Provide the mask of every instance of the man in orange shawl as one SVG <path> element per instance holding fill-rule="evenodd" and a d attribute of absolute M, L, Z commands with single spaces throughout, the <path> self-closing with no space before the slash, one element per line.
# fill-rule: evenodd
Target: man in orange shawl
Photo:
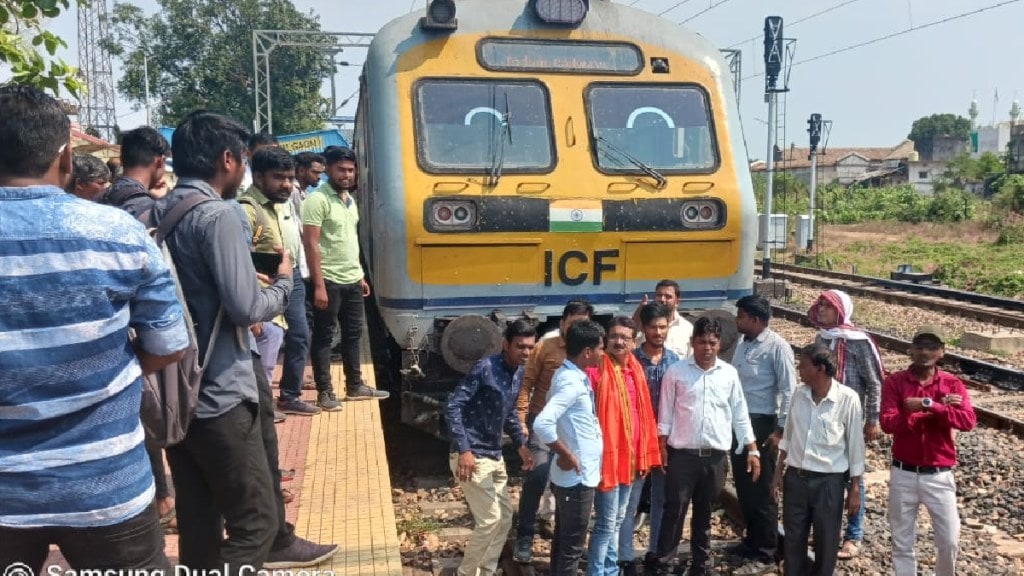
<path fill-rule="evenodd" d="M 652 468 L 661 465 L 656 423 L 643 369 L 632 353 L 636 332 L 632 319 L 621 316 L 612 319 L 608 325 L 606 354 L 599 365 L 587 371 L 595 392 L 597 415 L 603 438 L 601 477 L 594 503 L 596 518 L 589 541 L 587 571 L 587 576 L 616 576 L 619 570 L 617 561 L 619 534 L 632 489 L 642 489 L 643 479 Z"/>

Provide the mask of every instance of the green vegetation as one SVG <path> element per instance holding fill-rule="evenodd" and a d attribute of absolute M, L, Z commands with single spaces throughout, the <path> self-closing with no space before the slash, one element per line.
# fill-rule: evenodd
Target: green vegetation
<path fill-rule="evenodd" d="M 209 0 L 157 0 L 158 10 L 149 15 L 135 2 L 115 2 L 111 14 L 111 32 L 113 39 L 103 47 L 122 62 L 124 72 L 117 89 L 126 98 L 141 105 L 145 100 L 145 73 L 147 65 L 153 98 L 159 102 L 156 108 L 157 121 L 173 126 L 195 109 L 207 109 L 226 114 L 249 126 L 255 114 L 252 33 L 254 29 L 289 30 L 309 30 L 309 40 L 316 40 L 320 25 L 317 16 L 300 12 L 290 0 L 239 0 L 232 2 Z M 326 100 L 320 96 L 322 81 L 332 73 L 331 57 L 318 47 L 281 47 L 274 52 L 270 61 L 274 128 L 276 133 L 285 134 L 320 129 L 326 116 L 332 113 Z"/>
<path fill-rule="evenodd" d="M 915 149 L 925 157 L 929 157 L 933 149 L 935 138 L 947 138 L 965 141 L 970 139 L 971 125 L 970 120 L 954 114 L 945 114 L 935 114 L 915 120 L 908 138 L 915 143 Z"/>
<path fill-rule="evenodd" d="M 948 187 L 932 196 L 925 196 L 919 193 L 910 185 L 876 188 L 848 188 L 833 184 L 819 186 L 817 191 L 818 219 L 822 224 L 848 224 L 885 220 L 911 223 L 930 222 L 957 222 L 970 220 L 975 217 L 979 202 L 975 195 L 959 189 Z M 789 214 L 791 220 L 807 212 L 809 198 L 806 185 L 783 173 L 776 177 L 773 186 L 773 212 Z M 759 211 L 763 211 L 763 201 L 765 182 L 763 175 L 755 173 L 753 180 Z M 1024 202 L 1024 188 L 1020 198 Z"/>
<path fill-rule="evenodd" d="M 50 21 L 71 8 L 72 0 L 0 0 L 0 66 L 9 67 L 12 81 L 30 85 L 59 94 L 61 87 L 77 97 L 85 85 L 77 73 L 77 69 L 56 57 L 58 50 L 68 48 L 65 41 L 47 29 L 51 26 Z M 89 0 L 76 0 L 76 4 L 87 5 Z M 0 82 L 5 82 L 6 78 L 0 77 Z"/>
<path fill-rule="evenodd" d="M 828 247 L 828 238 L 822 240 L 825 249 L 812 264 L 821 266 L 830 260 L 836 270 L 846 270 L 855 265 L 858 274 L 886 277 L 901 264 L 910 264 L 919 270 L 934 273 L 936 279 L 954 288 L 1010 297 L 1024 297 L 1024 262 L 1021 258 L 1023 244 L 1002 244 L 998 242 L 928 241 L 912 234 L 905 242 L 893 242 L 883 239 L 858 241 L 835 248 Z"/>
<path fill-rule="evenodd" d="M 412 539 L 417 539 L 425 534 L 438 532 L 444 527 L 441 523 L 432 517 L 426 516 L 418 516 L 406 515 L 406 517 L 398 521 L 396 525 L 396 530 L 398 534 L 405 533 Z"/>
<path fill-rule="evenodd" d="M 1024 174 L 1009 174 L 1004 156 L 989 152 L 975 158 L 966 152 L 951 160 L 933 186 L 935 193 L 929 196 L 922 195 L 911 185 L 874 188 L 844 187 L 834 183 L 819 186 L 817 190 L 817 222 L 819 226 L 832 225 L 829 231 L 818 230 L 816 252 L 808 265 L 824 267 L 829 261 L 835 269 L 848 270 L 853 266 L 862 274 L 886 277 L 901 264 L 909 264 L 919 271 L 930 272 L 942 282 L 956 288 L 1010 297 L 1024 297 Z M 919 151 L 929 150 L 936 138 L 969 139 L 971 122 L 953 114 L 937 114 L 916 120 L 909 136 Z M 806 185 L 783 172 L 775 175 L 773 212 L 789 214 L 791 234 L 795 228 L 797 216 L 807 214 L 809 195 Z M 765 180 L 763 174 L 752 174 L 759 211 L 763 211 Z M 860 225 L 840 229 L 838 225 Z"/>
<path fill-rule="evenodd" d="M 996 208 L 1002 211 L 1024 212 L 1024 174 L 1008 174 L 999 179 L 993 186 L 997 191 L 993 199 L 993 202 Z"/>

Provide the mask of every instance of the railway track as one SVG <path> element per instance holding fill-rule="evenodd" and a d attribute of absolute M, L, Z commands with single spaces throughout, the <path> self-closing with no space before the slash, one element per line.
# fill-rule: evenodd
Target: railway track
<path fill-rule="evenodd" d="M 772 263 L 772 276 L 803 285 L 827 289 L 831 288 L 840 289 L 854 296 L 860 296 L 897 304 L 912 305 L 941 312 L 945 314 L 972 319 L 1009 328 L 1024 330 L 1024 300 L 1019 300 L 981 294 L 938 286 L 891 280 L 835 271 Z"/>
<path fill-rule="evenodd" d="M 1011 391 L 1024 392 L 1024 372 L 1015 368 L 1000 365 L 946 351 L 942 363 L 945 367 L 974 381 Z M 911 342 L 885 333 L 864 329 L 880 347 L 890 350 L 905 353 L 910 347 Z M 805 311 L 773 304 L 773 316 L 810 327 Z"/>
<path fill-rule="evenodd" d="M 972 402 L 980 424 L 994 429 L 1008 431 L 1024 439 L 1024 372 L 1019 370 L 947 352 L 942 361 L 945 368 L 961 376 L 967 386 L 977 392 Z M 911 342 L 881 332 L 865 330 L 881 348 L 893 351 L 906 352 Z M 778 305 L 773 305 L 773 316 L 810 327 L 805 311 Z M 802 346 L 793 343 L 794 352 Z"/>

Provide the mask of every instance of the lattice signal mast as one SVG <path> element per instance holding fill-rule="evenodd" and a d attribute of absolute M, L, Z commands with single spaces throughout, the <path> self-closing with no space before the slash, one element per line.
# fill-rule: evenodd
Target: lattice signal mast
<path fill-rule="evenodd" d="M 92 128 L 97 131 L 100 137 L 109 142 L 114 143 L 116 121 L 114 83 L 110 53 L 102 48 L 104 41 L 109 40 L 107 32 L 107 0 L 91 0 L 78 6 L 78 43 L 79 67 L 87 88 L 81 102 L 80 122 L 84 128 Z"/>

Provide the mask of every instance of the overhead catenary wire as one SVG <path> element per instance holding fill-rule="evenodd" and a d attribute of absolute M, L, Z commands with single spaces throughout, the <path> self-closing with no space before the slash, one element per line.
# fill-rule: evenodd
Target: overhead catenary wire
<path fill-rule="evenodd" d="M 692 0 L 680 0 L 668 8 L 661 11 L 657 13 L 658 16 L 662 16 L 675 9 L 691 1 Z"/>
<path fill-rule="evenodd" d="M 684 24 L 712 10 L 717 7 L 730 1 L 731 0 L 721 0 L 712 4 L 707 8 L 677 23 L 680 24 Z"/>
<path fill-rule="evenodd" d="M 902 30 L 840 48 L 795 62 L 791 66 L 795 66 L 816 61 L 877 43 L 917 31 L 943 24 L 1015 3 L 1021 2 L 1023 0 L 1005 0 L 1001 2 L 980 8 L 944 18 L 917 26 L 912 26 Z M 747 80 L 763 76 L 763 72 L 744 77 L 741 81 Z"/>
<path fill-rule="evenodd" d="M 853 3 L 860 1 L 861 0 L 844 0 L 837 4 L 806 16 L 787 24 L 788 28 L 806 21 L 816 18 Z M 759 34 L 735 43 L 728 46 L 727 48 L 733 48 L 755 40 L 759 39 L 763 36 Z"/>

